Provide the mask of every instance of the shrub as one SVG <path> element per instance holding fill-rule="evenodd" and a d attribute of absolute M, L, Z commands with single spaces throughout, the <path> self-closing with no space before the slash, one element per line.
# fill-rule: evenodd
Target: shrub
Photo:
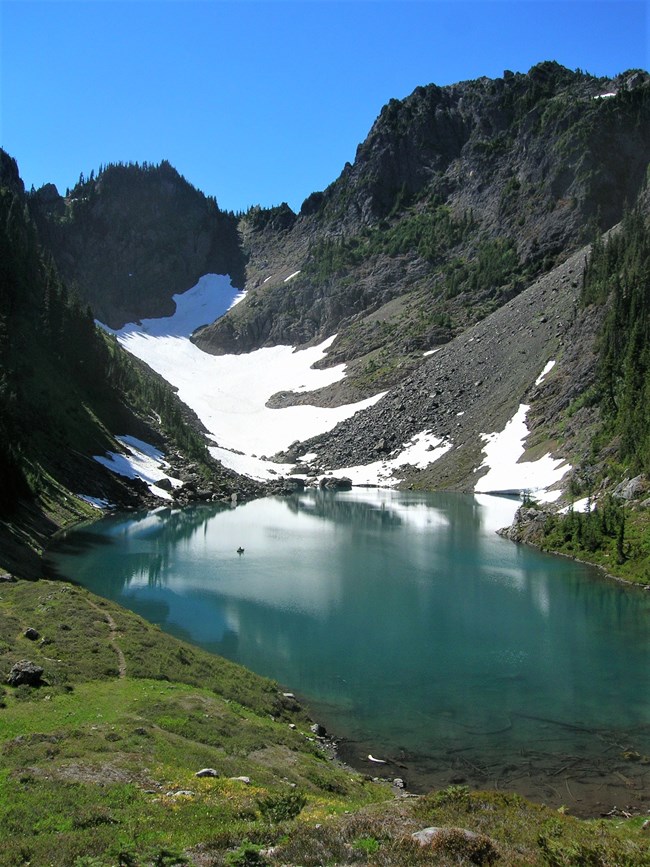
<path fill-rule="evenodd" d="M 306 804 L 307 800 L 302 792 L 292 791 L 286 794 L 274 794 L 262 799 L 258 799 L 258 806 L 263 817 L 267 821 L 275 823 L 290 820 L 296 818 L 300 813 Z"/>
<path fill-rule="evenodd" d="M 264 867 L 267 862 L 260 852 L 260 847 L 248 842 L 243 842 L 237 850 L 226 855 L 225 862 L 228 867 Z"/>

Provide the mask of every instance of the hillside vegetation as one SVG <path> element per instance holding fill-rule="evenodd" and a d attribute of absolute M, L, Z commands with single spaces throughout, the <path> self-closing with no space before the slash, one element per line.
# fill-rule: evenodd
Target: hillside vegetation
<path fill-rule="evenodd" d="M 597 410 L 598 421 L 594 426 L 589 446 L 571 482 L 570 491 L 573 498 L 589 498 L 587 514 L 571 511 L 566 515 L 530 516 L 536 528 L 528 535 L 528 541 L 536 541 L 542 548 L 578 556 L 603 567 L 610 573 L 629 581 L 650 586 L 650 486 L 647 481 L 650 465 L 650 218 L 639 205 L 626 214 L 619 229 L 604 241 L 599 237 L 593 246 L 585 271 L 580 300 L 584 308 L 602 308 L 597 360 L 592 383 L 568 408 L 566 414 L 570 415 L 587 405 Z"/>
<path fill-rule="evenodd" d="M 158 164 L 109 164 L 87 178 L 81 175 L 77 184 L 63 198 L 52 184 L 30 193 L 29 203 L 43 241 L 51 252 L 63 277 L 92 308 L 96 318 L 114 328 L 145 317 L 170 315 L 173 311 L 172 295 L 189 289 L 206 273 L 228 273 L 238 287 L 244 283 L 244 262 L 237 233 L 237 219 L 232 213 L 220 211 L 215 199 L 204 195 L 190 184 L 165 160 Z"/>
<path fill-rule="evenodd" d="M 14 161 L 2 152 L 0 179 L 0 447 L 0 566 L 18 569 L 22 555 L 39 551 L 56 528 L 96 512 L 75 495 L 81 493 L 125 505 L 141 504 L 148 494 L 146 487 L 109 474 L 91 456 L 120 449 L 114 435 L 127 433 L 183 454 L 213 487 L 230 496 L 236 478 L 210 458 L 202 432 L 164 380 L 122 350 L 115 340 L 96 328 L 91 310 L 61 278 L 49 253 L 44 252 Z"/>
<path fill-rule="evenodd" d="M 0 585 L 0 667 L 6 675 L 19 660 L 27 658 L 42 669 L 38 685 L 4 686 L 0 698 L 0 866 L 131 867 L 138 865 L 269 865 L 375 864 L 402 867 L 407 864 L 593 865 L 597 867 L 640 867 L 650 864 L 650 855 L 643 817 L 584 821 L 506 793 L 471 792 L 461 785 L 415 799 L 331 761 L 326 742 L 312 733 L 311 722 L 293 697 L 285 695 L 277 684 L 165 635 L 137 616 L 66 583 L 41 580 Z M 431 842 L 421 846 L 411 835 L 432 825 L 443 829 Z"/>

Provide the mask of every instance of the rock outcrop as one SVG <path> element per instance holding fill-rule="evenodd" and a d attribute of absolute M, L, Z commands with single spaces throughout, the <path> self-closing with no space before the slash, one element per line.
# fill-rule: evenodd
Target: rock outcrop
<path fill-rule="evenodd" d="M 207 352 L 246 352 L 263 345 L 302 344 L 340 332 L 330 355 L 331 362 L 349 361 L 386 348 L 403 363 L 411 351 L 432 349 L 520 291 L 529 281 L 620 220 L 626 202 L 634 201 L 643 183 L 650 154 L 650 81 L 646 72 L 627 73 L 610 80 L 568 70 L 548 61 L 523 74 L 507 73 L 500 79 L 482 78 L 445 87 L 419 87 L 405 100 L 391 100 L 382 111 L 354 158 L 329 188 L 308 198 L 297 215 L 284 206 L 264 213 L 255 208 L 239 224 L 247 257 L 247 298 L 229 314 L 197 335 L 198 345 Z"/>
<path fill-rule="evenodd" d="M 207 197 L 193 187 L 165 160 L 159 165 L 110 165 L 88 179 L 83 178 L 64 199 L 50 183 L 30 195 L 30 205 L 37 221 L 41 238 L 52 253 L 61 274 L 69 284 L 75 285 L 84 302 L 89 303 L 96 318 L 115 328 L 143 318 L 170 315 L 175 311 L 172 296 L 190 289 L 205 273 L 228 273 L 239 287 L 244 283 L 244 261 L 237 233 L 237 219 L 231 214 L 220 210 L 213 198 Z"/>
<path fill-rule="evenodd" d="M 36 664 L 29 660 L 20 660 L 13 665 L 5 681 L 10 685 L 14 687 L 24 685 L 35 687 L 39 686 L 43 683 L 42 676 L 44 672 L 43 667 Z"/>

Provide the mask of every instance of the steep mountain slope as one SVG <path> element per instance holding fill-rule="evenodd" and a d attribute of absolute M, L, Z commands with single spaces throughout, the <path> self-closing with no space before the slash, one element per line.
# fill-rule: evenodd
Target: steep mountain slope
<path fill-rule="evenodd" d="M 549 361 L 558 359 L 574 344 L 576 308 L 586 251 L 581 250 L 548 275 L 534 282 L 530 288 L 422 361 L 419 367 L 375 405 L 338 426 L 330 433 L 301 444 L 291 455 L 296 458 L 309 453 L 318 455 L 305 468 L 313 474 L 393 458 L 415 436 L 425 430 L 453 446 L 427 470 L 404 470 L 399 474 L 409 483 L 423 488 L 450 487 L 473 488 L 477 478 L 472 471 L 481 464 L 482 434 L 502 430 L 524 399 L 529 402 L 531 386 Z M 564 366 L 561 360 L 547 378 L 548 382 L 562 376 Z M 588 342 L 588 334 L 583 334 L 581 346 Z"/>
<path fill-rule="evenodd" d="M 26 572 L 25 551 L 39 548 L 56 527 L 94 512 L 89 499 L 135 506 L 151 499 L 146 482 L 109 473 L 93 456 L 129 451 L 116 442 L 115 434 L 129 435 L 161 449 L 175 454 L 174 460 L 181 477 L 196 476 L 202 489 L 229 497 L 232 490 L 257 494 L 258 487 L 226 471 L 210 458 L 198 423 L 164 380 L 122 351 L 115 341 L 96 329 L 91 313 L 63 283 L 49 257 L 43 254 L 14 159 L 0 151 L 0 445 L 0 565 Z"/>
<path fill-rule="evenodd" d="M 237 221 L 233 214 L 220 211 L 215 200 L 205 196 L 193 187 L 164 161 L 158 165 L 149 164 L 109 165 L 88 179 L 83 178 L 64 199 L 51 183 L 30 194 L 30 205 L 43 240 L 51 251 L 62 275 L 91 306 L 97 318 L 115 328 L 146 316 L 164 316 L 173 312 L 172 295 L 191 288 L 204 273 L 229 273 L 237 286 L 243 284 L 244 262 L 237 234 Z"/>
<path fill-rule="evenodd" d="M 346 420 L 329 432 L 290 447 L 257 443 L 246 452 L 246 459 L 285 449 L 277 458 L 309 476 L 371 464 L 366 481 L 389 481 L 396 460 L 409 462 L 414 438 L 431 453 L 398 474 L 404 485 L 473 489 L 482 475 L 485 437 L 500 431 L 515 417 L 534 429 L 527 456 L 580 464 L 589 448 L 588 430 L 598 412 L 588 401 L 567 420 L 566 411 L 596 380 L 597 335 L 604 313 L 599 306 L 582 307 L 580 295 L 589 242 L 616 223 L 644 187 L 650 155 L 650 75 L 634 70 L 607 81 L 546 61 L 524 74 L 420 88 L 403 101 L 392 100 L 382 111 L 355 159 L 326 191 L 309 196 L 297 216 L 285 205 L 266 210 L 253 208 L 237 222 L 192 188 L 168 166 L 109 166 L 62 199 L 46 186 L 28 199 L 56 259 L 76 279 L 82 296 L 112 322 L 171 314 L 172 298 L 199 269 L 229 271 L 240 285 L 245 264 L 245 299 L 213 323 L 196 329 L 191 339 L 203 353 L 235 355 L 281 344 L 313 348 L 329 338 L 319 369 L 346 362 L 346 374 L 311 392 L 303 383 L 254 397 L 243 383 L 231 398 L 278 408 L 346 408 Z M 203 376 L 200 405 L 215 408 L 220 400 L 210 381 L 224 369 L 195 360 L 194 374 Z M 146 361 L 153 345 L 144 333 L 138 342 Z M 158 371 L 170 378 L 175 362 L 167 356 Z M 365 412 L 347 417 L 364 398 L 374 402 Z M 202 419 L 221 446 L 224 431 Z M 180 367 L 170 379 L 178 386 L 184 381 Z M 525 485 L 513 482 L 496 486 L 522 489 Z M 556 366 L 537 381 L 551 360 Z"/>
<path fill-rule="evenodd" d="M 446 87 L 419 87 L 405 101 L 392 100 L 384 108 L 354 160 L 326 191 L 309 196 L 297 216 L 285 206 L 268 211 L 252 210 L 240 222 L 247 262 L 247 299 L 222 320 L 196 334 L 197 345 L 209 352 L 240 352 L 275 343 L 300 344 L 339 332 L 328 359 L 352 362 L 351 377 L 363 392 L 395 383 L 420 362 L 421 352 L 439 346 L 519 293 L 532 280 L 621 218 L 625 202 L 633 202 L 644 180 L 650 153 L 650 79 L 645 72 L 629 72 L 612 80 L 600 79 L 547 62 L 523 74 L 506 73 L 502 79 L 480 79 Z"/>

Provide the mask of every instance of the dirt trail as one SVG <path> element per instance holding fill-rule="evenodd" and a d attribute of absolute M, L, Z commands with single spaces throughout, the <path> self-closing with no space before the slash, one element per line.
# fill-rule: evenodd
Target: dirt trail
<path fill-rule="evenodd" d="M 123 652 L 117 640 L 118 634 L 118 629 L 116 624 L 110 613 L 104 610 L 96 603 L 86 598 L 87 603 L 101 614 L 106 623 L 109 625 L 109 641 L 113 647 L 118 658 L 118 670 L 120 679 L 126 677 L 126 660 Z"/>

